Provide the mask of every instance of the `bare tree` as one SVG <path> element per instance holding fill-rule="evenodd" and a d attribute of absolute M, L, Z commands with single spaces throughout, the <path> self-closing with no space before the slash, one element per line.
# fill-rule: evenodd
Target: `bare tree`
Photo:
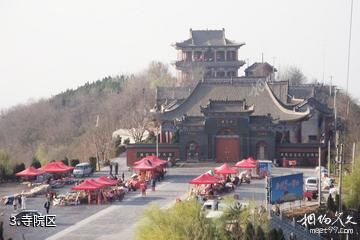
<path fill-rule="evenodd" d="M 292 85 L 297 85 L 304 84 L 307 80 L 306 76 L 303 73 L 298 67 L 294 66 L 292 66 L 285 68 L 285 70 L 280 72 L 279 71 L 278 77 L 279 75 L 279 80 L 284 81 L 289 81 L 289 84 Z"/>
<path fill-rule="evenodd" d="M 195 85 L 202 79 L 205 77 L 205 67 L 201 66 L 194 66 L 190 71 L 187 76 L 179 80 L 177 85 L 180 86 L 187 86 L 191 87 Z"/>

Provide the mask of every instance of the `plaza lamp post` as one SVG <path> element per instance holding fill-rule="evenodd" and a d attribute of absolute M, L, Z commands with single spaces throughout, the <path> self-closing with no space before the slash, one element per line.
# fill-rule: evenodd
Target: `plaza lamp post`
<path fill-rule="evenodd" d="M 323 145 L 325 141 L 325 137 L 323 133 L 320 138 L 320 141 L 318 151 L 319 151 L 318 154 L 318 162 L 319 174 L 318 178 L 319 176 L 318 190 L 319 194 L 318 195 L 318 202 L 320 207 L 321 203 L 321 191 L 322 193 L 321 188 L 321 151 L 322 143 Z"/>
<path fill-rule="evenodd" d="M 156 131 L 156 157 L 159 157 L 159 134 L 161 134 L 161 126 L 157 128 Z"/>

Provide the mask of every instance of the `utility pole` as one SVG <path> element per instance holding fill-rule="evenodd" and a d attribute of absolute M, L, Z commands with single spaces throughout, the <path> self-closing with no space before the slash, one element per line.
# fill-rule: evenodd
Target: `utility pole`
<path fill-rule="evenodd" d="M 348 49 L 347 60 L 347 65 L 346 86 L 346 95 L 347 101 L 346 116 L 346 120 L 348 120 L 349 116 L 350 105 L 349 88 L 350 67 L 351 42 L 352 34 L 352 25 L 353 5 L 353 0 L 351 0 L 350 14 L 349 33 Z M 342 212 L 342 169 L 344 161 L 344 155 L 343 151 L 344 147 L 343 145 L 347 143 L 346 139 L 347 137 L 345 133 L 343 140 L 342 140 L 344 144 L 340 144 L 340 153 L 339 180 L 339 212 Z"/>
<path fill-rule="evenodd" d="M 340 144 L 339 151 L 339 182 L 339 213 L 343 212 L 342 211 L 342 175 L 343 159 L 343 144 Z"/>
<path fill-rule="evenodd" d="M 331 155 L 330 142 L 330 138 L 328 141 L 328 153 L 327 157 L 328 163 L 328 170 L 329 176 L 330 178 L 331 168 Z"/>
<path fill-rule="evenodd" d="M 159 134 L 161 134 L 161 125 L 160 128 L 157 128 L 156 139 L 156 157 L 159 157 Z"/>
<path fill-rule="evenodd" d="M 319 149 L 318 157 L 319 165 L 319 180 L 318 189 L 319 187 L 318 191 L 319 195 L 318 193 L 318 202 L 320 207 L 321 205 L 321 142 L 320 140 Z"/>
<path fill-rule="evenodd" d="M 356 148 L 356 144 L 357 143 L 353 142 L 352 155 L 352 173 L 353 173 L 355 165 L 355 156 Z"/>
<path fill-rule="evenodd" d="M 337 110 L 336 101 L 337 93 L 337 89 L 335 86 L 334 93 L 334 122 L 335 138 L 335 147 L 336 149 L 335 154 L 336 152 L 335 157 L 335 162 L 338 162 L 338 139 L 337 122 Z M 337 169 L 335 166 L 335 174 L 336 176 L 336 171 Z"/>
<path fill-rule="evenodd" d="M 332 94 L 332 84 L 333 76 L 330 76 L 330 84 L 329 93 L 331 97 Z"/>

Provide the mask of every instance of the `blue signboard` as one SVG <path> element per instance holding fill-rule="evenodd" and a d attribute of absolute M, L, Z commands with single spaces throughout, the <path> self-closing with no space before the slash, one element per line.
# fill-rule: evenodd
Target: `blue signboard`
<path fill-rule="evenodd" d="M 270 161 L 262 160 L 258 160 L 258 173 L 260 177 L 270 176 L 271 174 L 271 170 L 272 162 Z"/>
<path fill-rule="evenodd" d="M 270 202 L 271 204 L 275 204 L 303 199 L 303 173 L 299 173 L 297 174 L 287 175 L 283 176 L 271 177 L 270 182 Z"/>

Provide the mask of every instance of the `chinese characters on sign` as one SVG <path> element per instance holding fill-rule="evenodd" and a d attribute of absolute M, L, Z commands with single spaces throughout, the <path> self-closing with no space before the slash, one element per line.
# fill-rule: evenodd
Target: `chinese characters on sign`
<path fill-rule="evenodd" d="M 281 152 L 280 155 L 282 157 L 308 157 L 306 158 L 312 157 L 310 158 L 318 157 L 318 152 Z"/>
<path fill-rule="evenodd" d="M 300 186 L 300 181 L 296 179 L 291 179 L 293 180 L 289 181 L 287 179 L 283 180 L 285 181 L 277 182 L 275 188 L 277 190 L 281 190 L 288 191 L 289 186 L 290 187 L 294 188 Z"/>
<path fill-rule="evenodd" d="M 344 221 L 343 214 L 341 211 L 340 213 L 336 212 L 335 214 L 335 218 L 331 218 L 331 217 L 326 215 L 326 213 L 317 217 L 316 217 L 315 213 L 312 213 L 308 215 L 306 213 L 303 218 L 297 221 L 299 223 L 303 226 L 307 228 L 313 226 L 314 226 L 318 223 L 322 225 L 325 225 L 326 227 L 310 229 L 309 231 L 316 234 L 323 233 L 327 234 L 328 233 L 332 234 L 330 233 L 347 234 L 352 233 L 354 232 L 353 228 L 348 228 L 353 225 L 358 225 L 356 224 L 358 223 L 354 222 L 353 217 L 348 215 Z"/>
<path fill-rule="evenodd" d="M 22 218 L 16 218 L 16 216 L 14 216 L 10 217 L 10 221 L 9 225 L 12 226 L 16 226 L 35 227 L 56 227 L 55 218 L 56 220 L 56 215 L 24 215 L 20 217 Z"/>
<path fill-rule="evenodd" d="M 271 177 L 270 180 L 270 202 L 273 204 L 277 204 L 285 202 L 289 202 L 303 199 L 303 175 L 302 173 L 298 173 L 296 174 L 287 175 L 281 176 Z"/>
<path fill-rule="evenodd" d="M 141 158 L 149 156 L 154 156 L 157 154 L 154 152 L 138 152 L 136 153 L 137 157 L 137 158 Z M 167 159 L 166 158 L 175 156 L 175 153 L 173 152 L 159 152 L 159 157 L 163 158 Z"/>

